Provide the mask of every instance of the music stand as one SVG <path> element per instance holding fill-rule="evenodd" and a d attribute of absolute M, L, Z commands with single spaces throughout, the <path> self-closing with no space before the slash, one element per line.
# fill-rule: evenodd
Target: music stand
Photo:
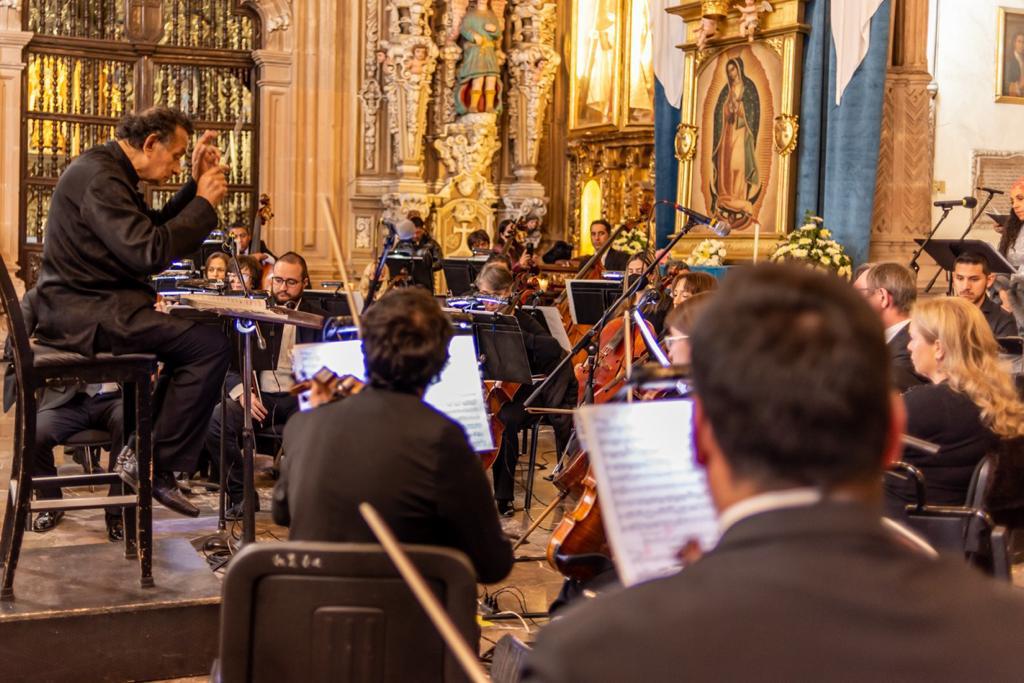
<path fill-rule="evenodd" d="M 987 242 L 980 240 L 942 239 L 915 239 L 914 241 L 940 266 L 940 272 L 947 272 L 948 288 L 951 292 L 952 284 L 951 275 L 955 267 L 955 261 L 962 254 L 966 252 L 976 253 L 984 257 L 987 261 L 991 272 L 996 273 L 1010 274 L 1017 271 L 1004 257 Z"/>
<path fill-rule="evenodd" d="M 527 385 L 532 384 L 532 373 L 521 330 L 516 317 L 481 311 L 464 311 L 455 313 L 463 321 L 468 319 L 480 358 L 483 379 L 488 380 L 513 382 Z"/>
<path fill-rule="evenodd" d="M 442 260 L 442 267 L 450 296 L 464 296 L 472 292 L 475 287 L 475 281 L 486 262 L 486 258 L 463 258 L 459 259 L 447 258 Z"/>
<path fill-rule="evenodd" d="M 434 289 L 434 282 L 431 258 L 427 256 L 411 256 L 400 254 L 389 254 L 386 259 L 386 263 L 389 273 L 389 277 L 392 281 L 400 275 L 408 275 L 413 283 L 422 287 L 433 293 Z"/>
<path fill-rule="evenodd" d="M 594 325 L 601 319 L 607 309 L 617 301 L 622 294 L 623 288 L 622 282 L 602 280 L 569 280 L 565 282 L 573 324 Z"/>

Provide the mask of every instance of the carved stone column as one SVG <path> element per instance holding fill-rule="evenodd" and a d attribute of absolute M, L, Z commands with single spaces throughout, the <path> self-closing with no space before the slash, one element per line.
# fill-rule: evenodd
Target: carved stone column
<path fill-rule="evenodd" d="M 20 113 L 22 97 L 22 74 L 25 64 L 22 60 L 22 53 L 33 34 L 21 30 L 22 24 L 19 0 L 0 0 L 0 113 L 0 144 L 2 148 L 0 155 L 0 236 L 0 250 L 9 269 L 15 270 L 18 254 L 20 171 L 21 155 L 21 126 Z"/>
<path fill-rule="evenodd" d="M 932 79 L 927 63 L 928 0 L 894 0 L 891 36 L 891 60 L 885 84 L 880 149 L 872 230 L 871 259 L 906 262 L 914 248 L 913 238 L 927 234 L 931 221 L 931 194 L 934 136 L 930 125 L 932 97 L 928 86 Z"/>

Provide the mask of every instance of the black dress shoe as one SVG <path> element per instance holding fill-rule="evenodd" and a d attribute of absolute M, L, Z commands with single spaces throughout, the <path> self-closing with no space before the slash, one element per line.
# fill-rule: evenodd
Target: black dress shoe
<path fill-rule="evenodd" d="M 47 532 L 53 530 L 61 521 L 65 514 L 64 510 L 55 510 L 51 511 L 45 511 L 38 514 L 33 522 L 32 528 L 34 532 L 41 533 Z"/>
<path fill-rule="evenodd" d="M 497 499 L 496 502 L 499 515 L 505 517 L 512 517 L 514 514 L 514 507 L 511 500 Z"/>
<path fill-rule="evenodd" d="M 200 510 L 185 497 L 178 488 L 176 480 L 172 472 L 159 472 L 154 475 L 153 498 L 167 508 L 179 514 L 197 518 L 200 514 Z"/>
<path fill-rule="evenodd" d="M 121 516 L 109 516 L 105 517 L 108 540 L 112 542 L 124 541 L 124 530 L 123 521 Z"/>
<path fill-rule="evenodd" d="M 244 506 L 242 501 L 238 501 L 236 502 L 230 502 L 228 506 L 225 510 L 225 521 L 239 521 L 243 519 L 244 513 Z M 260 512 L 261 510 L 259 498 L 257 496 L 255 503 L 255 512 Z"/>

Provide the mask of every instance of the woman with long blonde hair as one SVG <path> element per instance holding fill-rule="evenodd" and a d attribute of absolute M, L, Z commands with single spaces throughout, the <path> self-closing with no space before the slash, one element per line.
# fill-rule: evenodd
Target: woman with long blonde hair
<path fill-rule="evenodd" d="M 939 445 L 941 449 L 936 455 L 926 455 L 907 449 L 903 459 L 922 470 L 925 476 L 927 503 L 963 505 L 974 468 L 984 456 L 994 450 L 1000 440 L 1024 437 L 1024 405 L 1019 398 L 1008 369 L 999 359 L 999 346 L 980 309 L 964 298 L 951 297 L 919 300 L 911 312 L 909 352 L 916 372 L 929 379 L 930 383 L 911 388 L 904 396 L 908 416 L 907 433 Z M 888 492 L 900 500 L 909 500 L 908 492 L 891 487 Z"/>

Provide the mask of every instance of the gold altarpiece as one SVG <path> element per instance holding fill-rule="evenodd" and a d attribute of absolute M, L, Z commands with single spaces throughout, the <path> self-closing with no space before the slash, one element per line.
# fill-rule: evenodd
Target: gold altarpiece
<path fill-rule="evenodd" d="M 731 225 L 732 233 L 726 240 L 730 259 L 752 259 L 756 243 L 760 258 L 766 256 L 777 241 L 793 227 L 801 76 L 804 36 L 810 29 L 804 22 L 804 0 L 775 0 L 770 11 L 752 13 L 741 0 L 692 0 L 668 10 L 686 22 L 681 119 L 676 138 L 676 153 L 679 164 L 678 202 Z M 706 234 L 681 239 L 677 252 L 687 255 Z"/>
<path fill-rule="evenodd" d="M 593 220 L 604 218 L 615 224 L 638 218 L 645 204 L 650 204 L 653 197 L 654 111 L 654 82 L 649 0 L 574 0 L 569 18 L 570 48 L 568 120 L 569 124 L 569 230 L 581 254 L 592 253 L 588 228 Z"/>

